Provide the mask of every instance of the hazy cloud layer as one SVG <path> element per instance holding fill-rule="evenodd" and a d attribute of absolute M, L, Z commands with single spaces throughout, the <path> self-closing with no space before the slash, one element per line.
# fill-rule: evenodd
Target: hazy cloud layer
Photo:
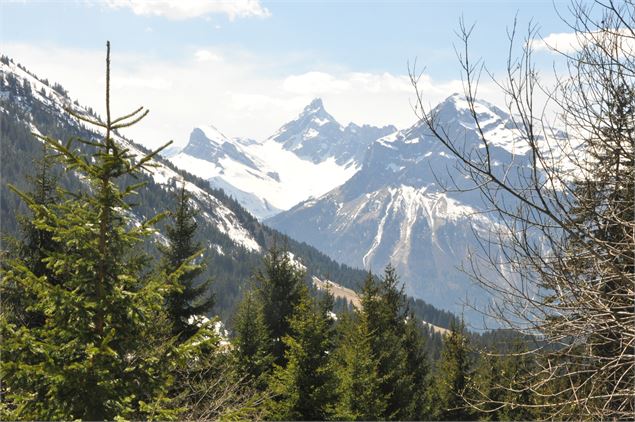
<path fill-rule="evenodd" d="M 113 8 L 129 8 L 134 13 L 138 15 L 149 15 L 160 16 L 174 20 L 182 20 L 206 16 L 212 14 L 225 14 L 231 21 L 237 18 L 254 17 L 258 17 L 262 18 L 270 16 L 270 12 L 267 8 L 263 7 L 259 0 L 154 0 L 150 1 L 146 0 L 106 0 L 106 4 Z"/>
<path fill-rule="evenodd" d="M 239 54 L 208 47 L 191 48 L 190 59 L 179 61 L 169 61 L 141 54 L 119 53 L 113 45 L 112 62 L 113 110 L 120 115 L 142 105 L 150 108 L 150 115 L 139 125 L 124 133 L 143 144 L 154 146 L 171 139 L 180 145 L 186 142 L 193 127 L 202 124 L 212 124 L 228 135 L 263 139 L 271 135 L 282 125 L 293 118 L 315 97 L 322 97 L 328 111 L 343 125 L 352 122 L 379 125 L 393 124 L 403 129 L 417 122 L 410 103 L 414 100 L 414 91 L 406 75 L 344 71 L 335 66 L 339 70 L 327 71 L 323 70 L 277 76 L 263 75 L 262 68 L 271 69 L 273 59 L 247 54 Z M 53 45 L 35 45 L 20 43 L 6 43 L 3 47 L 4 53 L 42 77 L 61 83 L 73 98 L 103 114 L 104 90 L 104 51 L 63 48 Z M 459 80 L 435 81 L 424 74 L 419 82 L 426 104 L 433 105 L 455 92 L 461 92 L 462 86 Z M 480 92 L 483 97 L 493 101 L 500 100 L 494 94 L 498 91 L 483 83 Z"/>
<path fill-rule="evenodd" d="M 632 54 L 635 50 L 635 40 L 629 30 L 624 29 L 607 32 L 574 32 L 552 33 L 542 38 L 531 40 L 531 46 L 537 51 L 548 51 L 556 53 L 572 54 L 580 50 L 585 46 L 598 44 L 605 36 L 611 39 L 616 36 L 621 37 L 622 48 L 628 54 Z"/>

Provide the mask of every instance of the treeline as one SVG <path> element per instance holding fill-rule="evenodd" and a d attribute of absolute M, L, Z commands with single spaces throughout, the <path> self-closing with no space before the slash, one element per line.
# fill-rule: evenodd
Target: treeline
<path fill-rule="evenodd" d="M 392 267 L 387 267 L 382 277 L 367 276 L 361 292 L 361 308 L 334 316 L 331 311 L 333 300 L 328 294 L 311 296 L 302 280 L 302 275 L 283 252 L 272 250 L 265 260 L 265 271 L 259 273 L 254 288 L 245 298 L 236 317 L 236 331 L 231 352 L 236 358 L 237 370 L 263 396 L 260 417 L 272 420 L 471 420 L 480 419 L 531 420 L 541 416 L 534 408 L 537 398 L 527 394 L 513 394 L 507 389 L 523 392 L 532 361 L 509 356 L 503 357 L 481 353 L 472 346 L 462 323 L 455 320 L 444 339 L 438 360 L 432 359 L 426 343 L 425 329 L 421 320 L 415 318 Z M 511 346 L 516 351 L 522 350 L 526 345 L 517 336 Z M 502 404 L 491 404 L 499 397 Z"/>

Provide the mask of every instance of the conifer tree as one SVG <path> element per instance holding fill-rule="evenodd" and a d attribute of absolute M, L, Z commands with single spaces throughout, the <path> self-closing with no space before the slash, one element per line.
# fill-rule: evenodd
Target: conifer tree
<path fill-rule="evenodd" d="M 272 358 L 270 354 L 271 339 L 267 330 L 261 305 L 254 296 L 254 292 L 250 291 L 246 293 L 237 313 L 235 324 L 236 337 L 233 342 L 235 355 L 239 372 L 244 375 L 260 390 L 264 390 L 266 386 L 266 378 L 269 373 L 272 366 Z"/>
<path fill-rule="evenodd" d="M 491 354 L 485 351 L 481 353 L 475 367 L 469 388 L 465 398 L 470 405 L 474 416 L 478 415 L 480 420 L 533 420 L 542 419 L 537 405 L 539 397 L 531 391 L 531 374 L 536 363 L 533 356 L 527 352 L 527 347 L 519 340 L 512 340 L 511 344 L 506 345 L 504 353 Z"/>
<path fill-rule="evenodd" d="M 28 264 L 33 269 L 35 274 L 39 276 L 43 275 L 47 272 L 45 263 L 43 261 L 46 255 L 46 250 L 51 250 L 55 248 L 55 242 L 52 238 L 51 233 L 45 230 L 38 229 L 29 219 L 23 218 L 21 223 L 24 240 L 19 250 L 19 254 Z M 45 143 L 42 148 L 42 155 L 40 159 L 35 162 L 36 175 L 30 179 L 32 189 L 30 194 L 34 202 L 39 205 L 48 206 L 55 203 L 58 199 L 57 184 L 57 178 L 53 173 L 53 157 L 49 156 L 47 147 Z"/>
<path fill-rule="evenodd" d="M 499 411 L 497 415 L 497 420 L 534 420 L 541 419 L 540 409 L 535 406 L 538 404 L 538 397 L 531 389 L 531 375 L 536 364 L 534 357 L 527 353 L 527 348 L 518 341 L 515 341 L 511 346 L 511 352 L 504 356 L 499 365 L 493 377 L 499 385 L 505 386 L 500 393 L 500 402 L 505 404 Z"/>
<path fill-rule="evenodd" d="M 575 202 L 570 212 L 573 218 L 570 227 L 574 230 L 582 231 L 583 235 L 567 237 L 567 255 L 562 265 L 567 272 L 566 282 L 575 286 L 564 300 L 567 306 L 585 308 L 589 311 L 578 315 L 575 319 L 594 321 L 594 329 L 585 331 L 585 346 L 571 344 L 571 351 L 564 349 L 559 363 L 571 373 L 571 381 L 579 374 L 590 374 L 588 381 L 583 376 L 570 391 L 573 402 L 577 395 L 586 396 L 585 408 L 597 410 L 600 415 L 634 414 L 635 410 L 635 370 L 632 346 L 627 353 L 625 345 L 633 342 L 635 330 L 632 323 L 635 317 L 635 228 L 635 85 L 631 77 L 620 71 L 608 74 L 602 88 L 606 92 L 597 106 L 600 120 L 586 142 L 585 172 L 574 183 Z M 571 317 L 567 314 L 552 319 L 552 325 L 562 324 Z M 555 283 L 544 283 L 551 288 L 556 289 Z M 558 300 L 558 294 L 554 294 L 552 300 Z"/>
<path fill-rule="evenodd" d="M 274 396 L 270 404 L 271 418 L 283 420 L 325 420 L 332 414 L 335 403 L 335 394 L 336 380 L 330 356 L 333 350 L 333 322 L 328 313 L 329 309 L 309 296 L 307 289 L 303 286 L 299 303 L 297 304 L 289 321 L 290 333 L 284 337 L 286 366 L 275 365 L 270 384 L 270 389 Z"/>
<path fill-rule="evenodd" d="M 408 405 L 409 390 L 411 386 L 406 369 L 406 351 L 403 346 L 403 340 L 406 316 L 405 298 L 402 291 L 398 286 L 398 280 L 394 268 L 388 265 L 383 276 L 378 282 L 370 273 L 363 286 L 361 299 L 362 307 L 359 323 L 367 325 L 367 330 L 371 335 L 371 347 L 374 354 L 378 359 L 378 376 L 380 380 L 380 389 L 382 394 L 387 400 L 386 412 L 382 417 L 388 419 L 403 419 Z"/>
<path fill-rule="evenodd" d="M 423 331 L 422 322 L 416 319 L 413 313 L 410 313 L 405 323 L 402 343 L 406 353 L 405 372 L 409 384 L 404 399 L 406 406 L 400 413 L 400 419 L 405 420 L 423 420 L 427 415 L 427 411 L 425 403 L 425 398 L 428 389 L 429 359 L 426 349 L 426 341 L 422 334 Z"/>
<path fill-rule="evenodd" d="M 258 271 L 256 275 L 257 291 L 259 299 L 262 304 L 265 323 L 271 339 L 271 354 L 276 364 L 280 365 L 284 364 L 284 357 L 285 345 L 282 340 L 289 333 L 290 325 L 289 319 L 296 305 L 300 302 L 303 283 L 304 273 L 291 260 L 288 253 L 280 249 L 274 245 L 268 252 L 264 259 L 264 271 Z"/>
<path fill-rule="evenodd" d="M 76 171 L 90 187 L 84 191 L 64 194 L 56 204 L 41 205 L 29 194 L 15 189 L 34 214 L 33 227 L 49 234 L 56 244 L 41 261 L 52 276 L 35 274 L 36 266 L 19 257 L 10 261 L 2 275 L 2 287 L 12 284 L 22 286 L 34 299 L 28 308 L 45 316 L 42 326 L 31 326 L 13 321 L 3 312 L 0 319 L 2 361 L 0 365 L 3 384 L 3 419 L 32 419 L 36 420 L 73 419 L 101 420 L 119 418 L 142 419 L 155 418 L 166 419 L 176 416 L 167 397 L 171 374 L 179 355 L 168 341 L 163 307 L 166 286 L 161 278 L 149 275 L 146 258 L 137 252 L 139 243 L 153 232 L 152 226 L 159 217 L 131 225 L 129 197 L 141 188 L 142 184 L 130 185 L 125 182 L 150 167 L 150 161 L 160 150 L 139 158 L 113 140 L 113 131 L 133 125 L 148 113 L 141 108 L 121 118 L 112 118 L 110 111 L 110 46 L 108 42 L 106 65 L 106 122 L 71 112 L 76 118 L 104 129 L 104 138 L 98 141 L 78 140 L 92 150 L 90 155 L 77 152 L 71 139 L 66 143 L 44 136 L 37 136 L 59 155 L 67 171 Z"/>
<path fill-rule="evenodd" d="M 469 395 L 466 400 L 471 406 L 475 415 L 478 415 L 478 419 L 484 421 L 497 420 L 501 419 L 499 415 L 504 405 L 503 401 L 505 393 L 502 387 L 502 359 L 500 356 L 484 353 L 479 354 L 478 359 L 475 364 Z M 516 420 L 514 419 L 504 419 L 507 420 Z"/>
<path fill-rule="evenodd" d="M 432 419 L 445 420 L 472 420 L 474 416 L 468 406 L 464 398 L 467 393 L 471 370 L 471 366 L 467 339 L 464 333 L 463 323 L 452 322 L 450 333 L 445 335 L 440 361 L 437 362 L 433 379 L 431 383 L 434 389 L 430 391 Z"/>
<path fill-rule="evenodd" d="M 14 253 L 18 257 L 39 277 L 46 275 L 49 282 L 55 284 L 54 276 L 51 271 L 47 271 L 46 265 L 44 260 L 47 256 L 48 252 L 54 250 L 57 246 L 50 232 L 39 229 L 31 222 L 37 216 L 33 214 L 29 216 L 18 216 L 18 221 L 20 228 L 20 239 L 9 239 Z M 43 206 L 48 206 L 55 203 L 58 198 L 57 177 L 52 173 L 53 159 L 49 154 L 45 143 L 42 148 L 42 156 L 34 162 L 36 171 L 35 176 L 28 178 L 31 188 L 29 193 L 34 203 Z M 13 283 L 8 283 L 3 286 L 1 298 L 3 308 L 11 310 L 7 316 L 30 326 L 43 324 L 43 315 L 26 309 L 29 303 L 35 299 L 20 285 Z"/>
<path fill-rule="evenodd" d="M 166 274 L 170 274 L 182 268 L 181 275 L 175 280 L 175 286 L 167 296 L 167 310 L 173 326 L 173 334 L 178 335 L 181 340 L 189 339 L 198 329 L 190 320 L 194 316 L 209 313 L 214 303 L 214 298 L 210 288 L 211 280 L 197 283 L 197 278 L 205 269 L 204 265 L 193 261 L 202 253 L 201 243 L 195 240 L 197 225 L 195 218 L 196 213 L 189 200 L 189 195 L 183 182 L 178 194 L 176 208 L 170 212 L 171 222 L 166 228 L 167 246 L 159 246 L 163 256 L 162 265 Z"/>
<path fill-rule="evenodd" d="M 387 406 L 387 398 L 380 389 L 381 381 L 379 373 L 379 359 L 372 350 L 371 343 L 372 337 L 367 324 L 362 323 L 351 315 L 344 315 L 338 325 L 340 333 L 337 353 L 338 399 L 335 415 L 336 419 L 345 420 L 377 420 L 384 417 Z"/>

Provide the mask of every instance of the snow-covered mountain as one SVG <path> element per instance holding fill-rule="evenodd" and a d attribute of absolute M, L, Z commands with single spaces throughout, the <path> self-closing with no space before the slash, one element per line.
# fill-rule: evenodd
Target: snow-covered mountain
<path fill-rule="evenodd" d="M 312 101 L 296 119 L 286 124 L 274 135 L 270 139 L 283 145 L 284 149 L 293 152 L 301 158 L 317 164 L 333 158 L 338 165 L 346 167 L 357 166 L 362 162 L 369 144 L 373 141 L 397 130 L 391 125 L 380 128 L 368 125 L 359 126 L 352 122 L 344 128 L 325 110 L 322 100 L 318 98 Z"/>
<path fill-rule="evenodd" d="M 345 127 L 341 126 L 325 109 L 321 99 L 314 99 L 296 119 L 284 125 L 271 137 L 263 141 L 239 138 L 229 138 L 212 126 L 199 126 L 192 131 L 188 144 L 178 153 L 172 152 L 169 158 L 175 165 L 209 181 L 212 186 L 221 188 L 234 197 L 257 218 L 268 218 L 310 197 L 317 197 L 344 183 L 360 168 L 367 149 L 371 142 L 397 130 L 392 125 L 381 128 L 366 125 L 359 126 L 352 123 Z"/>
<path fill-rule="evenodd" d="M 375 141 L 370 145 L 360 170 L 344 184 L 316 199 L 309 199 L 270 219 L 267 223 L 299 240 L 307 242 L 333 257 L 351 265 L 379 271 L 389 262 L 394 265 L 405 283 L 407 293 L 451 310 L 461 311 L 461 301 L 467 297 L 482 302 L 487 299 L 457 267 L 466 262 L 469 251 L 479 250 L 477 236 L 485 238 L 498 227 L 493 216 L 485 212 L 485 206 L 478 192 L 451 192 L 442 187 L 454 184 L 468 186 L 470 182 L 456 170 L 456 160 L 430 132 L 425 124 L 417 124 L 408 129 L 396 132 Z M 507 113 L 487 102 L 478 102 L 475 107 L 486 136 L 492 141 L 490 152 L 494 163 L 501 171 L 511 162 L 521 172 L 527 162 L 527 149 L 519 142 L 520 134 Z M 451 137 L 465 144 L 468 151 L 472 148 L 478 149 L 480 138 L 464 97 L 456 94 L 449 97 L 433 110 L 439 123 Z"/>

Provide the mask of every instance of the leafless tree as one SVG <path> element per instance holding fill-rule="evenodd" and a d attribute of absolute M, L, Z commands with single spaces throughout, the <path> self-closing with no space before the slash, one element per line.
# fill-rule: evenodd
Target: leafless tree
<path fill-rule="evenodd" d="M 463 73 L 465 95 L 480 139 L 475 145 L 445 130 L 434 114 L 425 107 L 426 98 L 417 87 L 418 75 L 414 68 L 409 74 L 417 92 L 416 112 L 432 133 L 456 158 L 461 171 L 471 179 L 501 228 L 480 241 L 481 249 L 472 252 L 466 271 L 493 296 L 492 306 L 483 311 L 509 327 L 534 336 L 541 341 L 531 351 L 537 364 L 526 387 L 538 399 L 528 406 L 544 407 L 552 418 L 631 419 L 635 413 L 635 6 L 633 1 L 598 0 L 592 3 L 573 2 L 565 21 L 573 31 L 572 46 L 552 45 L 560 60 L 554 67 L 556 82 L 550 88 L 543 84 L 532 58 L 536 44 L 542 42 L 534 25 L 519 43 L 515 25 L 509 33 L 510 43 L 505 79 L 495 83 L 504 91 L 520 149 L 528 152 L 501 166 L 491 160 L 492 142 L 479 119 L 477 97 L 481 74 L 491 75 L 481 61 L 472 61 L 468 50 L 472 28 L 461 22 L 459 34 L 462 42 L 458 54 Z M 470 402 L 479 408 L 488 398 Z"/>
<path fill-rule="evenodd" d="M 179 417 L 184 420 L 263 420 L 263 404 L 267 397 L 265 393 L 259 391 L 252 387 L 250 381 L 245 377 L 238 374 L 232 361 L 232 355 L 222 350 L 218 350 L 206 356 L 198 356 L 197 360 L 189 362 L 187 366 L 180 369 L 176 376 L 177 387 L 179 394 L 176 400 L 176 405 L 184 411 Z"/>

